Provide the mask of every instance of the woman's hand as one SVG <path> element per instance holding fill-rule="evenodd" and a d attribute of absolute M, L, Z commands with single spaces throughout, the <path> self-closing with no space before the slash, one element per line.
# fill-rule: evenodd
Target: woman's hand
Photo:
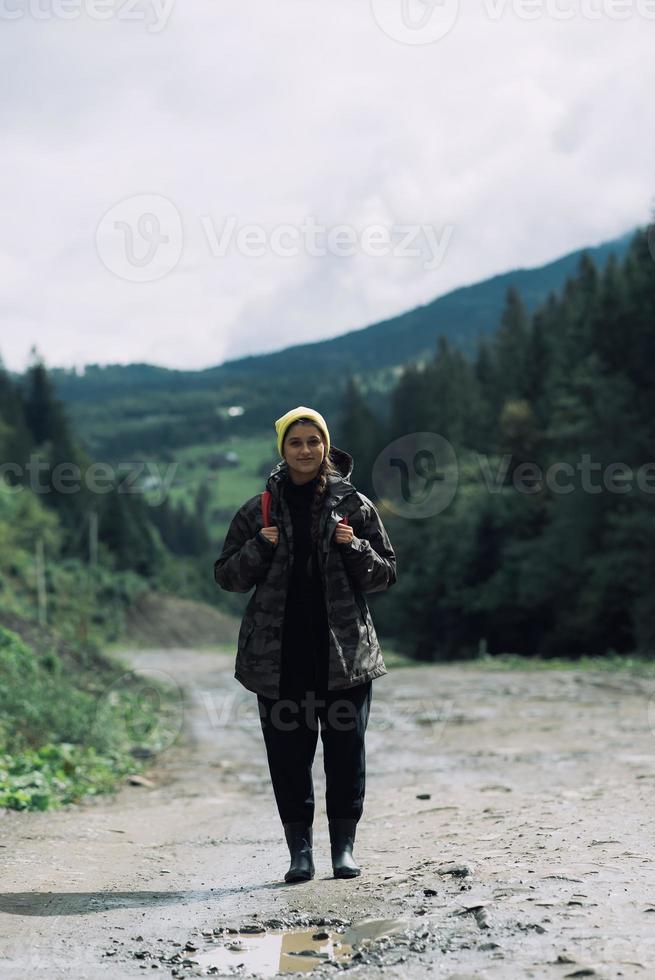
<path fill-rule="evenodd" d="M 341 523 L 340 522 L 336 527 L 334 535 L 337 544 L 350 545 L 352 541 L 354 534 L 352 526 Z"/>
<path fill-rule="evenodd" d="M 353 530 L 351 526 L 339 523 L 336 527 L 335 532 L 335 540 L 337 544 L 351 545 L 354 534 Z M 279 539 L 279 528 L 272 526 L 262 528 L 260 532 L 272 545 L 277 546 Z"/>
<path fill-rule="evenodd" d="M 261 533 L 269 542 L 275 546 L 277 546 L 279 539 L 279 529 L 273 525 L 269 527 L 265 527 L 261 529 Z"/>

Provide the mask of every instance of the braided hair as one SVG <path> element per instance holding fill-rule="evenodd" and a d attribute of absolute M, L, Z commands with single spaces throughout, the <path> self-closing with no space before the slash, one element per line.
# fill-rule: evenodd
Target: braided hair
<path fill-rule="evenodd" d="M 318 548 L 318 528 L 324 500 L 328 485 L 328 474 L 336 475 L 340 475 L 338 470 L 326 454 L 321 464 L 317 475 L 318 477 L 311 509 L 312 519 L 311 527 L 312 543 L 314 548 Z"/>

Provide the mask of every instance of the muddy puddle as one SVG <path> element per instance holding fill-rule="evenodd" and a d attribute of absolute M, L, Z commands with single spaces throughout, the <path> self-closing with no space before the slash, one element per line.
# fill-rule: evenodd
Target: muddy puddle
<path fill-rule="evenodd" d="M 309 925 L 288 927 L 275 918 L 264 923 L 253 923 L 234 928 L 223 926 L 210 931 L 203 931 L 197 939 L 190 940 L 183 948 L 169 955 L 155 950 L 136 950 L 131 954 L 137 959 L 168 966 L 173 976 L 181 977 L 191 975 L 269 977 L 299 972 L 310 973 L 325 965 L 345 969 L 362 963 L 372 956 L 383 959 L 399 945 L 404 949 L 414 937 L 411 922 L 400 918 L 378 919 L 370 918 L 351 923 L 337 919 L 326 925 L 329 920 L 318 919 Z"/>
<path fill-rule="evenodd" d="M 283 883 L 290 860 L 274 799 L 260 730 L 241 723 L 257 706 L 234 698 L 233 657 L 174 649 L 134 654 L 133 666 L 164 670 L 184 683 L 189 699 L 185 716 L 194 744 L 166 751 L 148 773 L 155 786 L 127 785 L 115 798 L 51 813 L 1 813 L 3 896 L 0 911 L 0 975 L 8 980 L 125 980 L 142 976 L 307 976 L 314 980 L 333 980 L 336 973 L 382 980 L 559 980 L 581 976 L 604 980 L 655 979 L 655 868 L 651 834 L 655 769 L 655 679 L 555 670 L 499 673 L 456 665 L 398 668 L 375 688 L 367 750 L 366 804 L 355 847 L 363 875 L 349 882 L 332 879 L 320 747 L 315 767 L 315 880 L 300 885 Z M 391 917 L 412 927 L 395 933 L 386 928 Z M 422 719 L 446 718 L 433 732 Z M 371 921 L 386 923 L 374 939 Z M 363 927 L 361 940 L 348 931 Z"/>
<path fill-rule="evenodd" d="M 214 950 L 207 951 L 195 957 L 196 962 L 210 973 L 237 970 L 268 977 L 291 972 L 310 972 L 327 961 L 345 962 L 350 961 L 353 948 L 341 942 L 329 933 L 312 930 L 274 931 L 256 936 L 238 937 Z"/>
<path fill-rule="evenodd" d="M 248 930 L 246 935 L 241 932 L 217 948 L 200 954 L 194 958 L 198 965 L 206 969 L 208 974 L 234 969 L 256 974 L 263 977 L 293 972 L 309 972 L 329 961 L 344 965 L 352 962 L 353 954 L 380 938 L 400 932 L 410 924 L 402 920 L 370 920 L 356 925 L 343 931 L 329 930 L 320 927 L 311 929 L 266 930 L 262 927 L 260 932 Z"/>

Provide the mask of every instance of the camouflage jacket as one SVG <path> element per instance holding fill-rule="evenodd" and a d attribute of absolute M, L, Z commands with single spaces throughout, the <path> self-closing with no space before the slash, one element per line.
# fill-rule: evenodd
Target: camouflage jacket
<path fill-rule="evenodd" d="M 328 690 L 336 690 L 354 686 L 388 673 L 364 593 L 385 591 L 396 582 L 396 556 L 377 510 L 368 497 L 356 490 L 349 479 L 353 466 L 353 456 L 331 445 L 330 458 L 340 472 L 340 476 L 330 475 L 319 525 L 320 541 L 319 562 L 325 597 L 329 632 Z M 214 579 L 226 591 L 246 592 L 255 587 L 244 614 L 239 633 L 234 676 L 247 689 L 271 698 L 279 698 L 281 642 L 289 574 L 293 558 L 292 522 L 287 502 L 281 488 L 287 469 L 287 463 L 282 459 L 270 474 L 265 487 L 271 492 L 270 524 L 279 527 L 279 544 L 273 545 L 259 532 L 263 525 L 260 493 L 244 503 L 232 519 L 220 557 L 214 562 Z M 354 531 L 351 545 L 337 545 L 332 540 L 336 526 L 345 514 Z"/>

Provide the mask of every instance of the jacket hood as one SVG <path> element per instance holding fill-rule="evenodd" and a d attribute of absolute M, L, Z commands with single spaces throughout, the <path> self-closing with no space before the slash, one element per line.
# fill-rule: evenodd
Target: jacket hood
<path fill-rule="evenodd" d="M 340 475 L 330 475 L 329 479 L 331 494 L 335 499 L 340 499 L 355 489 L 350 481 L 350 477 L 354 467 L 354 460 L 352 455 L 332 444 L 328 455 L 330 460 L 338 470 Z M 272 490 L 274 486 L 288 472 L 288 465 L 286 460 L 281 460 L 273 469 L 268 477 L 266 486 L 268 490 Z"/>

